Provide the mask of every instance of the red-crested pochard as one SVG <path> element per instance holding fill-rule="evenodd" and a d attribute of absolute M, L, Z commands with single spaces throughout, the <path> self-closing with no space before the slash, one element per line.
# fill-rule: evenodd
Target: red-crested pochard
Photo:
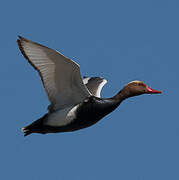
<path fill-rule="evenodd" d="M 104 79 L 99 77 L 86 77 L 82 78 L 80 74 L 80 68 L 78 64 L 71 60 L 67 58 L 58 52 L 54 50 L 39 44 L 31 41 L 19 36 L 19 39 L 17 41 L 19 48 L 21 52 L 30 64 L 38 71 L 49 100 L 51 103 L 48 108 L 48 113 L 39 119 L 35 121 L 31 124 L 23 128 L 24 136 L 26 136 L 32 133 L 39 133 L 43 134 L 48 133 L 65 132 L 69 132 L 77 130 L 88 127 L 96 123 L 106 115 L 111 112 L 119 106 L 121 102 L 129 97 L 135 96 L 143 94 L 157 94 L 162 92 L 160 91 L 154 90 L 141 81 L 133 81 L 128 83 L 124 88 L 111 98 L 100 98 L 100 94 L 102 87 L 108 82 Z"/>

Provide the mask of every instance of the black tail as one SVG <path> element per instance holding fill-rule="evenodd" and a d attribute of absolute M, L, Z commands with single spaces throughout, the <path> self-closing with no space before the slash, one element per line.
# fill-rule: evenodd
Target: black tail
<path fill-rule="evenodd" d="M 25 126 L 25 127 L 21 129 L 24 133 L 24 136 L 30 135 L 32 133 L 43 133 L 44 135 L 43 126 L 43 121 L 47 116 L 49 114 L 45 114 L 44 116 L 39 119 L 35 121 L 31 124 L 27 126 Z"/>

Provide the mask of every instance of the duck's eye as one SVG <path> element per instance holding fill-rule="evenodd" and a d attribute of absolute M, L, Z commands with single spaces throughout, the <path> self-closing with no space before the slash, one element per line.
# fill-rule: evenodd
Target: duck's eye
<path fill-rule="evenodd" d="M 140 86 L 144 86 L 144 84 L 142 83 L 137 84 Z"/>

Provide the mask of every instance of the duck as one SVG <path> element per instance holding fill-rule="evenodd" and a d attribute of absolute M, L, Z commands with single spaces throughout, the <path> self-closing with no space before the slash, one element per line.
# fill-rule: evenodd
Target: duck
<path fill-rule="evenodd" d="M 75 131 L 92 126 L 108 114 L 115 110 L 122 102 L 128 98 L 145 94 L 159 94 L 163 92 L 161 91 L 155 90 L 146 85 L 144 82 L 138 80 L 132 81 L 127 84 L 116 94 L 112 97 L 108 98 L 101 98 L 101 91 L 104 86 L 107 82 L 107 80 L 101 77 L 82 77 L 80 71 L 80 67 L 77 63 L 70 59 L 66 57 L 57 51 L 40 44 L 27 39 L 21 36 L 18 36 L 17 43 L 19 48 L 21 52 L 24 57 L 38 73 L 42 82 L 44 88 L 50 103 L 47 110 L 48 112 L 37 120 L 26 126 L 22 130 L 25 136 L 29 135 L 33 133 L 45 134 L 50 133 L 67 132 L 71 132 Z"/>

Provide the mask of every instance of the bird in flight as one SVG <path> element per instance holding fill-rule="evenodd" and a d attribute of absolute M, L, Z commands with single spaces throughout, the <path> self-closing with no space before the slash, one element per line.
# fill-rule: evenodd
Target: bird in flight
<path fill-rule="evenodd" d="M 51 103 L 48 107 L 48 112 L 42 117 L 22 129 L 24 136 L 26 136 L 32 133 L 42 133 L 40 134 L 63 132 L 69 132 L 74 131 L 88 127 L 96 123 L 105 116 L 111 112 L 115 109 L 120 105 L 122 101 L 130 97 L 137 96 L 143 94 L 157 94 L 162 92 L 160 91 L 154 90 L 141 81 L 131 81 L 121 90 L 111 98 L 101 98 L 100 94 L 103 87 L 107 82 L 104 78 L 98 77 L 86 77 L 82 78 L 80 72 L 80 68 L 78 64 L 64 56 L 58 52 L 52 49 L 19 36 L 17 40 L 18 45 L 20 50 L 23 55 L 27 60 L 34 68 L 38 72 L 47 95 L 49 100 Z"/>

